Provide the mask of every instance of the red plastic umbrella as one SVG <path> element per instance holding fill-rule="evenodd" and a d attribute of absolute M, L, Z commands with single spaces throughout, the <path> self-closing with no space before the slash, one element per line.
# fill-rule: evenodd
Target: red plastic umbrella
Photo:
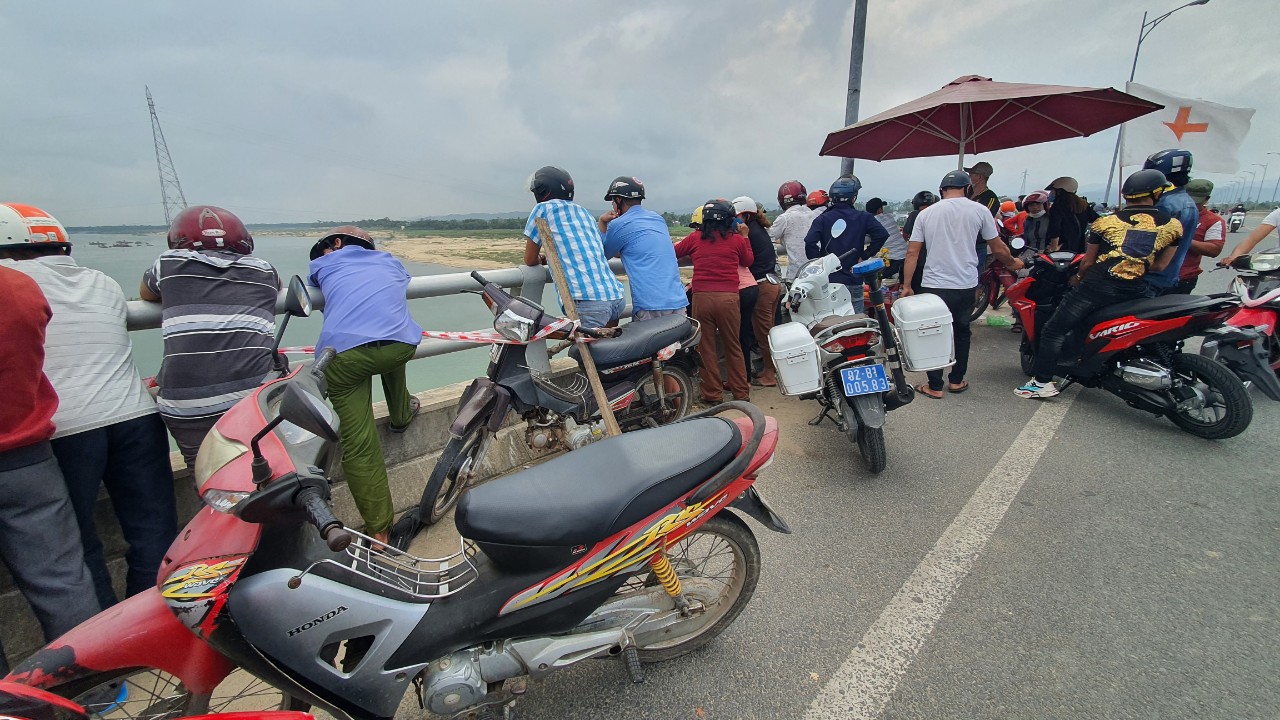
<path fill-rule="evenodd" d="M 879 160 L 942 156 L 958 153 L 961 168 L 966 155 L 1089 135 L 1163 108 L 1159 104 L 1110 88 L 1093 88 L 996 82 L 976 75 L 958 78 L 937 91 L 829 134 L 819 155 Z"/>

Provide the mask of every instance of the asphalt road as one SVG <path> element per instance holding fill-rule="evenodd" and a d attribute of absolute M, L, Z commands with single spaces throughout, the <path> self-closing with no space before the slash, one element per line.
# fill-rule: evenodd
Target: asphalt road
<path fill-rule="evenodd" d="M 805 426 L 816 405 L 757 390 L 754 401 L 781 421 L 783 440 L 775 462 L 757 485 L 796 532 L 784 537 L 752 524 L 763 550 L 763 578 L 747 610 L 720 638 L 693 656 L 649 667 L 646 684 L 631 685 L 618 661 L 592 661 L 533 683 L 518 706 L 521 718 L 1047 718 L 1277 718 L 1280 714 L 1280 501 L 1275 458 L 1280 452 L 1280 405 L 1253 391 L 1255 419 L 1244 435 L 1222 443 L 1197 439 L 1098 390 L 1069 390 L 1053 401 L 1058 425 L 1031 420 L 1046 402 L 1017 399 L 1010 390 L 1020 383 L 1016 337 L 1006 328 L 975 326 L 969 392 L 936 401 L 923 398 L 889 416 L 889 468 L 874 478 L 861 469 L 854 447 L 831 425 Z M 962 572 L 930 564 L 971 497 L 986 514 L 988 540 L 966 525 L 951 530 Z M 982 505 L 974 493 L 994 482 L 1009 490 L 1011 475 L 1021 479 L 1003 513 Z M 1222 270 L 1201 281 L 1204 293 L 1225 288 L 1232 273 Z M 913 604 L 937 615 L 922 622 Z M 1043 433 L 1027 441 L 1028 422 Z"/>

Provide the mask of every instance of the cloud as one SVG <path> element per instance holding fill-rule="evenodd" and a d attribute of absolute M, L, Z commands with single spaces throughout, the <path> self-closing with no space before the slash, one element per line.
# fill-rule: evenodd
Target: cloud
<path fill-rule="evenodd" d="M 634 174 L 647 182 L 651 207 L 684 210 L 710 197 L 746 194 L 770 201 L 780 182 L 797 177 L 812 187 L 827 186 L 838 172 L 838 159 L 816 156 L 825 135 L 843 124 L 853 3 L 833 0 L 612 3 L 566 0 L 552 4 L 493 0 L 466 4 L 393 2 L 354 4 L 335 0 L 193 4 L 81 0 L 67 3 L 9 3 L 0 9 L 0 31 L 11 45 L 0 82 L 0 197 L 40 204 L 69 224 L 162 222 L 159 186 L 142 88 L 150 84 L 187 199 L 225 205 L 256 222 L 511 211 L 531 205 L 523 182 L 538 165 L 557 164 L 573 172 L 584 201 L 595 206 L 610 178 Z M 965 4 L 898 0 L 871 3 L 860 110 L 864 118 L 936 89 L 958 76 L 976 73 L 1002 80 L 1123 87 L 1141 11 L 1103 0 L 1051 5 L 1030 0 L 978 0 Z M 1245 167 L 1280 149 L 1275 61 L 1268 25 L 1237 20 L 1269 16 L 1268 0 L 1218 1 L 1171 16 L 1144 44 L 1137 80 L 1174 93 L 1259 109 L 1240 158 Z M 1095 137 L 990 153 L 995 190 L 1004 193 L 1040 186 L 1059 175 L 1075 175 L 1086 188 L 1103 185 L 1115 134 L 1106 131 Z M 867 194 L 900 199 L 933 185 L 955 160 L 935 158 L 856 165 Z"/>

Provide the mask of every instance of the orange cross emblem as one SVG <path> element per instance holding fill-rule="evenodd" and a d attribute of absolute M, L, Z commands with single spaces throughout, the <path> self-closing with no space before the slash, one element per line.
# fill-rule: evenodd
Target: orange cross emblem
<path fill-rule="evenodd" d="M 1184 134 L 1189 133 L 1203 133 L 1208 131 L 1209 127 L 1209 123 L 1193 123 L 1189 122 L 1192 107 L 1180 107 L 1174 122 L 1163 122 L 1175 135 L 1180 142 Z"/>

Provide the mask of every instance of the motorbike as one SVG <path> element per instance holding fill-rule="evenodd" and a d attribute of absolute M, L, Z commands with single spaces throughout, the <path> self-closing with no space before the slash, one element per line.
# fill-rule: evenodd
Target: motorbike
<path fill-rule="evenodd" d="M 865 280 L 875 317 L 855 314 L 847 286 L 829 281 L 829 274 L 838 270 L 854 250 L 841 257 L 831 254 L 807 262 L 798 272 L 787 293 L 791 322 L 771 328 L 769 342 L 779 374 L 782 393 L 818 400 L 822 412 L 808 424 L 815 426 L 830 418 L 858 449 L 870 473 L 879 474 L 887 465 L 887 450 L 883 431 L 886 413 L 911 402 L 915 394 L 905 377 L 894 334 L 886 309 L 880 274 L 886 264 L 877 257 L 854 264 L 852 272 Z"/>
<path fill-rule="evenodd" d="M 90 720 L 91 714 L 86 708 L 65 698 L 36 688 L 0 680 L 0 717 L 9 720 Z M 142 706 L 130 707 L 132 701 L 127 692 L 114 691 L 106 700 L 111 704 L 99 708 L 93 716 L 112 714 L 136 716 L 140 713 L 145 714 L 148 708 Z M 240 720 L 315 720 L 310 713 L 291 711 L 242 712 Z M 200 720 L 210 715 L 188 716 L 183 720 Z"/>
<path fill-rule="evenodd" d="M 691 377 L 699 366 L 697 347 L 701 336 L 698 322 L 680 314 L 629 323 L 619 328 L 588 330 L 567 319 L 549 315 L 535 301 L 512 295 L 477 272 L 470 274 L 482 287 L 482 297 L 495 315 L 494 331 L 471 332 L 424 332 L 425 337 L 459 341 L 482 342 L 492 345 L 487 374 L 474 380 L 461 396 L 458 413 L 449 428 L 449 439 L 425 486 L 419 504 L 396 522 L 391 531 L 392 544 L 403 551 L 420 530 L 445 516 L 477 474 L 489 446 L 512 409 L 526 421 L 526 442 L 533 450 L 578 449 L 605 436 L 604 422 L 585 375 L 579 371 L 566 378 L 535 370 L 527 361 L 526 347 L 537 341 L 582 339 L 591 343 L 590 351 L 614 414 L 623 432 L 672 423 L 688 415 L 694 398 Z M 576 345 L 568 354 L 580 360 Z"/>
<path fill-rule="evenodd" d="M 760 572 L 759 543 L 738 512 L 782 533 L 791 531 L 754 487 L 777 447 L 777 424 L 749 403 L 727 403 L 666 426 L 623 434 L 469 490 L 458 503 L 458 549 L 445 557 L 420 559 L 345 527 L 332 511 L 325 468 L 337 453 L 337 418 L 325 400 L 324 368 L 336 354 L 326 347 L 309 367 L 302 364 L 265 383 L 225 414 L 205 438 L 195 464 L 195 481 L 203 506 L 168 550 L 154 587 L 127 599 L 73 629 L 20 664 L 6 679 L 76 700 L 98 717 L 139 717 L 116 711 L 122 687 L 148 718 L 171 718 L 263 702 L 284 710 L 324 709 L 341 720 L 391 718 L 408 689 L 432 712 L 452 717 L 481 712 L 506 716 L 527 681 L 591 658 L 621 658 L 632 681 L 644 681 L 643 663 L 680 657 L 710 642 L 737 618 L 755 591 Z M 524 315 L 532 305 L 512 302 L 494 321 L 507 334 L 529 337 L 537 332 L 539 315 Z M 302 316 L 310 311 L 291 284 L 287 306 Z"/>
<path fill-rule="evenodd" d="M 1199 354 L 1224 364 L 1246 384 L 1257 386 L 1271 400 L 1280 400 L 1280 338 L 1277 334 L 1277 323 L 1280 318 L 1280 249 L 1238 257 L 1230 266 L 1239 272 L 1232 286 L 1232 293 L 1240 299 L 1241 307 L 1227 319 L 1226 326 L 1208 332 Z"/>
<path fill-rule="evenodd" d="M 1231 213 L 1228 219 L 1228 226 L 1229 232 L 1234 233 L 1238 232 L 1242 228 L 1247 216 L 1245 212 L 1236 211 Z"/>
<path fill-rule="evenodd" d="M 970 322 L 976 322 L 989 307 L 994 310 L 1000 308 L 1007 299 L 1007 290 L 1018 281 L 1018 275 L 1006 267 L 1003 263 L 996 261 L 992 257 L 980 275 L 975 295 L 975 303 L 970 315 Z M 1006 240 L 1015 256 L 1026 248 L 1026 241 L 1020 237 Z"/>
<path fill-rule="evenodd" d="M 1060 388 L 1078 383 L 1085 387 L 1101 388 L 1124 400 L 1129 406 L 1166 417 L 1184 431 L 1205 439 L 1226 439 L 1242 433 L 1249 425 L 1253 414 L 1251 401 L 1241 381 L 1222 365 L 1207 358 L 1183 352 L 1184 340 L 1221 325 L 1240 305 L 1234 298 L 1169 295 L 1113 304 L 1092 313 L 1066 343 L 1056 373 L 1065 379 Z M 1041 331 L 1069 289 L 1069 279 L 1077 273 L 1084 255 L 1056 252 L 1033 257 L 1028 275 L 1008 290 L 1009 302 L 1022 320 L 1021 365 L 1023 372 L 1031 376 Z"/>

